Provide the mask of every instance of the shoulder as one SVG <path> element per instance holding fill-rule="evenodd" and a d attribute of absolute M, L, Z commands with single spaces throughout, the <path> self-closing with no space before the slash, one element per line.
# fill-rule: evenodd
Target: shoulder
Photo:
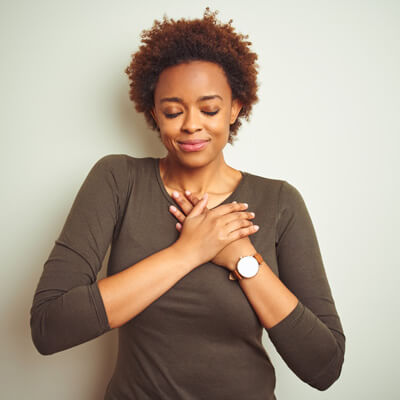
<path fill-rule="evenodd" d="M 268 206 L 276 206 L 279 199 L 281 188 L 285 181 L 281 179 L 267 177 L 244 171 L 246 175 L 247 182 L 247 186 L 246 191 L 248 196 L 252 198 L 258 202 L 263 202 L 264 205 Z"/>
<path fill-rule="evenodd" d="M 144 177 L 144 178 L 148 178 L 150 173 L 153 171 L 155 158 L 151 157 L 136 157 L 126 154 L 106 154 L 97 160 L 92 168 L 92 172 L 95 171 L 115 181 L 118 187 L 119 187 L 125 191 L 130 191 L 134 185 L 136 179 Z"/>
<path fill-rule="evenodd" d="M 291 209 L 293 211 L 304 209 L 306 208 L 305 202 L 303 196 L 298 188 L 293 184 L 283 179 L 280 189 L 279 200 L 279 207 L 282 212 L 287 209 Z"/>
<path fill-rule="evenodd" d="M 246 172 L 247 176 L 247 191 L 250 197 L 257 200 L 255 202 L 262 202 L 265 206 L 269 207 L 270 211 L 275 211 L 279 216 L 284 210 L 289 209 L 294 210 L 305 206 L 302 194 L 295 184 L 292 183 L 287 180 L 267 177 L 262 176 Z"/>
<path fill-rule="evenodd" d="M 262 189 L 272 190 L 280 195 L 283 194 L 284 196 L 299 193 L 299 191 L 295 185 L 284 179 L 272 178 L 258 175 L 245 171 L 246 175 L 248 176 L 248 180 L 250 184 Z"/>
<path fill-rule="evenodd" d="M 95 162 L 94 167 L 98 167 L 104 169 L 120 169 L 125 167 L 125 169 L 127 164 L 126 155 L 124 154 L 108 154 L 106 155 L 105 155 L 100 158 Z"/>
<path fill-rule="evenodd" d="M 127 154 L 106 154 L 100 158 L 95 162 L 94 167 L 104 170 L 122 174 L 126 176 L 141 167 L 146 165 L 150 163 L 150 157 L 146 157 L 142 158 L 131 156 Z"/>
<path fill-rule="evenodd" d="M 95 176 L 97 180 L 112 187 L 116 190 L 126 193 L 130 185 L 131 178 L 131 174 L 128 167 L 127 155 L 123 154 L 106 154 L 95 161 L 89 173 L 89 176 Z"/>
<path fill-rule="evenodd" d="M 264 187 L 265 186 L 269 188 L 279 188 L 279 187 L 284 181 L 280 179 L 272 178 L 259 175 L 245 171 L 244 171 L 248 178 L 249 182 L 260 187 Z"/>

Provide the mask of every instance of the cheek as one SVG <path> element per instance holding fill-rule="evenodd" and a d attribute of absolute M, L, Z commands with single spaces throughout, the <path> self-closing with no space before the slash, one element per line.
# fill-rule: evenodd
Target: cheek
<path fill-rule="evenodd" d="M 213 130 L 217 133 L 218 132 L 225 133 L 226 130 L 229 130 L 230 116 L 225 112 L 220 112 L 214 117 L 208 119 L 206 123 L 206 126 L 211 130 L 209 131 Z"/>
<path fill-rule="evenodd" d="M 169 137 L 173 137 L 178 132 L 180 132 L 181 123 L 178 121 L 178 117 L 174 119 L 164 119 L 161 121 L 159 126 L 161 131 L 162 132 Z"/>
<path fill-rule="evenodd" d="M 162 133 L 169 136 L 174 134 L 175 131 L 176 133 L 178 126 L 178 124 L 176 119 L 170 119 L 163 118 L 159 119 L 159 127 Z"/>
<path fill-rule="evenodd" d="M 175 128 L 175 129 L 171 126 L 169 126 L 173 124 L 168 124 L 168 126 L 162 125 L 160 125 L 161 139 L 164 145 L 168 148 L 172 148 L 174 145 L 174 141 L 178 136 L 177 131 L 179 134 L 179 129 Z"/>

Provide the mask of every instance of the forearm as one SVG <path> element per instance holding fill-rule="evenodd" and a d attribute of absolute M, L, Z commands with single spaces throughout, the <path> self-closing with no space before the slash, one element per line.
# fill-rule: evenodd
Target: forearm
<path fill-rule="evenodd" d="M 260 266 L 258 273 L 253 278 L 243 279 L 238 281 L 262 324 L 267 330 L 277 324 L 282 320 L 294 309 L 298 302 L 297 298 L 283 283 L 273 272 L 264 261 Z M 240 256 L 251 255 L 255 254 L 256 250 L 250 240 L 239 240 L 238 245 L 229 250 L 226 261 L 227 266 L 230 271 L 235 270 Z"/>
<path fill-rule="evenodd" d="M 257 274 L 253 278 L 239 280 L 240 285 L 258 316 L 262 324 L 266 329 L 270 329 L 286 317 L 296 307 L 298 300 L 296 296 L 287 288 L 266 263 L 262 263 Z"/>
<path fill-rule="evenodd" d="M 249 300 L 261 323 L 266 329 L 271 340 L 279 353 L 288 365 L 303 381 L 320 390 L 326 390 L 339 376 L 344 355 L 344 349 L 340 345 L 342 340 L 337 340 L 339 334 L 332 330 L 318 317 L 297 298 L 294 294 L 274 273 L 267 263 L 262 263 L 258 273 L 252 278 L 239 280 L 239 284 Z M 253 254 L 257 251 L 252 247 L 242 254 Z"/>
<path fill-rule="evenodd" d="M 104 304 L 110 327 L 113 328 L 119 327 L 136 316 L 167 291 L 177 282 L 199 265 L 194 257 L 189 254 L 183 253 L 177 250 L 176 246 L 172 245 L 146 258 L 126 269 L 116 274 L 98 281 L 99 290 Z"/>

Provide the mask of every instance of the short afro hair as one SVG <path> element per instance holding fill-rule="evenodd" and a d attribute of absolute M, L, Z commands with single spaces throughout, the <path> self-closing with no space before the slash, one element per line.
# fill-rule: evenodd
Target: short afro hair
<path fill-rule="evenodd" d="M 141 40 L 142 44 L 137 52 L 133 54 L 131 62 L 125 71 L 130 81 L 129 97 L 135 104 L 135 109 L 139 112 L 143 112 L 147 122 L 153 130 L 157 130 L 159 138 L 161 138 L 159 129 L 150 111 L 154 106 L 154 91 L 160 74 L 165 68 L 187 62 L 198 60 L 213 62 L 221 66 L 225 73 L 232 92 L 232 99 L 238 99 L 243 105 L 235 122 L 231 125 L 228 142 L 231 146 L 241 124 L 240 118 L 244 117 L 248 122 L 253 104 L 258 102 L 257 91 L 258 87 L 257 78 L 258 65 L 256 61 L 258 57 L 256 53 L 250 51 L 249 46 L 253 43 L 246 40 L 249 36 L 237 33 L 232 26 L 232 19 L 226 24 L 221 23 L 214 18 L 219 11 L 211 12 L 208 6 L 204 12 L 203 19 L 186 20 L 183 18 L 179 20 L 168 19 L 165 13 L 162 22 L 155 20 L 152 28 L 141 32 Z"/>

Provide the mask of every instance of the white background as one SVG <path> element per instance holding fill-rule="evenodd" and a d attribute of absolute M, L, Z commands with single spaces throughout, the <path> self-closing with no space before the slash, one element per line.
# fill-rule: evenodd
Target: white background
<path fill-rule="evenodd" d="M 128 98 L 128 79 L 124 71 L 140 42 L 140 31 L 149 28 L 166 13 L 171 18 L 201 18 L 206 6 L 219 10 L 218 18 L 225 23 L 232 17 L 236 30 L 247 35 L 259 57 L 260 102 L 255 105 L 250 122 L 244 121 L 236 143 L 225 147 L 225 160 L 233 167 L 266 177 L 284 179 L 298 188 L 306 202 L 316 230 L 327 274 L 346 337 L 346 353 L 341 377 L 326 391 L 320 392 L 301 381 L 282 361 L 264 331 L 264 343 L 277 370 L 277 400 L 304 399 L 398 399 L 399 277 L 399 163 L 396 156 L 399 150 L 400 68 L 400 1 L 332 1 L 196 1 L 110 1 L 0 0 L 1 61 L 0 65 L 1 237 L 2 242 L 0 359 L 1 397 L 5 399 L 101 399 L 113 371 L 117 350 L 117 330 L 84 344 L 51 356 L 42 356 L 36 351 L 30 337 L 29 310 L 44 263 L 60 231 L 77 192 L 92 165 L 105 154 L 124 153 L 134 156 L 164 156 L 165 150 L 154 131 L 149 129 Z M 98 278 L 104 277 L 104 267 Z"/>

